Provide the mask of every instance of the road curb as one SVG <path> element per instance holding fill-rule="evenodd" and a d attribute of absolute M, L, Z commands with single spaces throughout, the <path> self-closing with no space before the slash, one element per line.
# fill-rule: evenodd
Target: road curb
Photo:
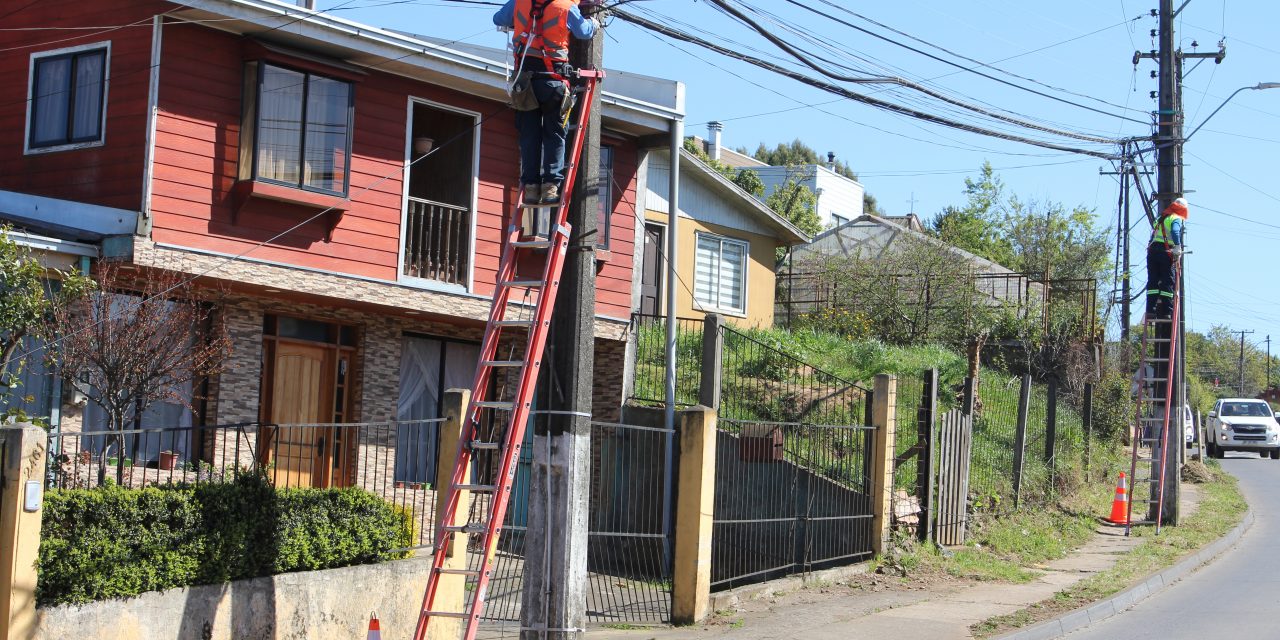
<path fill-rule="evenodd" d="M 1108 598 L 1080 608 L 1048 621 L 998 637 L 999 640 L 1045 640 L 1059 638 L 1078 629 L 1111 617 L 1169 586 L 1207 564 L 1238 542 L 1243 535 L 1254 523 L 1254 511 L 1250 508 L 1243 517 L 1241 522 L 1225 535 L 1174 565 L 1149 577 L 1133 586 Z"/>

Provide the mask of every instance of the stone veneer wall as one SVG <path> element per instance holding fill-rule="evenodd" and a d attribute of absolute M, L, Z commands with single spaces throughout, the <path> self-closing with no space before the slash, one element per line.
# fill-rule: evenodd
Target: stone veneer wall
<path fill-rule="evenodd" d="M 485 297 L 437 292 L 388 282 L 372 281 L 246 260 L 233 260 L 160 246 L 145 240 L 135 240 L 134 260 L 137 264 L 189 273 L 203 273 L 217 265 L 216 277 L 225 281 L 260 285 L 339 301 L 343 304 L 381 305 L 403 311 L 450 315 L 458 322 L 420 319 L 319 304 L 237 295 L 226 301 L 222 309 L 233 344 L 224 372 L 210 383 L 207 417 L 213 425 L 258 421 L 262 360 L 262 322 L 264 313 L 286 314 L 351 325 L 360 328 L 359 350 L 353 363 L 356 377 L 352 385 L 350 419 L 356 422 L 380 422 L 395 418 L 398 399 L 402 336 L 406 333 L 474 341 L 480 340 L 489 303 Z M 593 418 L 613 422 L 619 418 L 624 377 L 627 322 L 596 318 L 596 371 L 593 387 Z M 366 441 L 353 451 L 352 470 L 361 481 L 386 478 L 394 462 L 393 436 Z M 215 452 L 235 449 L 235 434 L 221 433 L 210 444 Z M 376 469 L 360 470 L 360 463 L 378 460 Z M 243 457 L 244 434 L 240 436 Z"/>

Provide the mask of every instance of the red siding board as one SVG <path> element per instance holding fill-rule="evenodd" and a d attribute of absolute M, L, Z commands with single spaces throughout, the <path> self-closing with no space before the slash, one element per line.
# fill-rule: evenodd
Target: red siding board
<path fill-rule="evenodd" d="M 250 198 L 237 213 L 231 191 L 238 177 L 243 59 L 243 38 L 203 25 L 169 23 L 165 26 L 154 156 L 153 237 L 157 242 L 233 255 L 249 251 L 250 258 L 364 277 L 393 280 L 397 277 L 406 132 L 410 119 L 409 98 L 421 98 L 481 115 L 475 226 L 474 292 L 491 295 L 507 216 L 517 195 L 518 150 L 513 118 L 503 105 L 373 69 L 355 88 L 356 115 L 350 171 L 350 207 L 332 228 L 332 218 L 324 215 L 260 249 L 254 246 L 318 213 L 312 208 Z M 140 26 L 12 52 L 0 58 L 0 73 L 25 87 L 30 52 L 110 39 L 112 45 L 110 101 L 107 106 L 107 144 L 98 148 L 29 156 L 21 154 L 26 104 L 0 104 L 0 188 L 60 197 L 137 210 L 141 204 L 151 40 L 150 23 Z M 635 195 L 636 151 L 632 142 L 615 143 L 615 177 L 623 187 L 615 200 L 612 261 L 602 267 L 598 281 L 598 312 L 624 317 L 629 310 Z M 90 7 L 67 0 L 43 0 L 37 7 L 5 17 L 5 26 L 75 27 L 140 21 L 173 6 L 156 0 L 114 0 Z M 47 32 L 0 32 L 0 49 L 48 41 Z"/>
<path fill-rule="evenodd" d="M 0 58 L 0 77 L 8 78 L 12 95 L 26 95 L 31 55 L 78 45 L 111 42 L 110 81 L 106 111 L 105 145 L 90 148 L 24 155 L 23 142 L 28 105 L 24 99 L 0 102 L 0 189 L 134 210 L 141 208 L 141 198 L 151 40 L 150 17 L 173 6 L 156 0 L 117 0 L 108 7 L 67 0 L 43 0 L 36 6 L 4 16 L 5 28 L 38 27 L 42 30 L 0 32 L 0 49 L 8 52 Z M 136 23 L 140 24 L 107 32 L 67 32 L 48 29 Z"/>

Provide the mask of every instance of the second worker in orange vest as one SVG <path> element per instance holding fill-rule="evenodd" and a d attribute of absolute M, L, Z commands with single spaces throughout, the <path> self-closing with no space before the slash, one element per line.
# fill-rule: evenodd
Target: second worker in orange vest
<path fill-rule="evenodd" d="M 536 108 L 531 100 L 527 110 L 517 110 L 516 116 L 521 160 L 521 177 L 526 203 L 554 203 L 560 200 L 560 188 L 564 179 L 565 131 L 564 110 L 569 103 L 569 87 L 565 75 L 571 71 L 568 62 L 569 38 L 591 39 L 599 25 L 595 18 L 585 18 L 578 9 L 578 0 L 509 0 L 492 16 L 496 26 L 513 28 L 512 42 L 515 50 L 516 83 L 528 82 L 527 89 L 536 100 Z"/>

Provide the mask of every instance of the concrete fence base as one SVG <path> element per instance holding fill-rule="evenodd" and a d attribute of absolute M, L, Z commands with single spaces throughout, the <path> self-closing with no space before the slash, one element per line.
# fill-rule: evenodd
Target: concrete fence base
<path fill-rule="evenodd" d="M 143 594 L 134 598 L 37 609 L 36 640 L 91 638 L 105 640 L 346 640 L 365 637 L 370 613 L 377 612 L 385 638 L 408 637 L 413 633 L 432 557 L 427 553 L 415 558 L 372 565 L 278 575 L 217 585 L 197 586 Z"/>

